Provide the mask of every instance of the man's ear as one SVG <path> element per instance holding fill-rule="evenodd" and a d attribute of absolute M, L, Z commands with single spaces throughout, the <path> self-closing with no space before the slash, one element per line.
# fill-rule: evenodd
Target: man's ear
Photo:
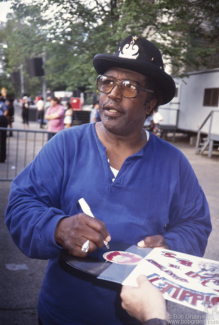
<path fill-rule="evenodd" d="M 151 112 L 157 103 L 157 99 L 152 99 L 148 104 L 146 110 L 146 115 L 148 116 Z"/>

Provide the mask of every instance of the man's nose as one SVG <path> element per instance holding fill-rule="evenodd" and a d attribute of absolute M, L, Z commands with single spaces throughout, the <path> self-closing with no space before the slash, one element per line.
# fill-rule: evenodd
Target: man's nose
<path fill-rule="evenodd" d="M 119 85 L 117 84 L 115 84 L 113 88 L 109 94 L 108 93 L 108 97 L 113 98 L 115 100 L 121 100 L 122 98 L 122 93 Z"/>

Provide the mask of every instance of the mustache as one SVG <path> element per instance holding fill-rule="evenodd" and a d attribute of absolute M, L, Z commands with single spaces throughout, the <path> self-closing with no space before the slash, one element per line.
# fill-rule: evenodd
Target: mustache
<path fill-rule="evenodd" d="M 112 101 L 110 98 L 107 102 L 102 105 L 102 109 L 115 109 L 122 113 L 126 112 L 125 111 L 123 107 L 119 105 L 120 104 L 115 101 Z"/>

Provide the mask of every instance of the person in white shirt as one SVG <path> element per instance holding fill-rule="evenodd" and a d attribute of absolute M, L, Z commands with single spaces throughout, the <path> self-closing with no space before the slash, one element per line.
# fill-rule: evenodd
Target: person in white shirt
<path fill-rule="evenodd" d="M 38 112 L 38 118 L 40 121 L 40 128 L 43 128 L 44 112 L 44 106 L 43 97 L 36 103 L 36 107 Z"/>
<path fill-rule="evenodd" d="M 148 131 L 153 132 L 154 126 L 153 114 L 150 114 L 146 119 L 144 123 L 144 127 L 143 125 L 144 129 L 146 129 Z"/>
<path fill-rule="evenodd" d="M 163 119 L 162 115 L 158 112 L 158 111 L 154 111 L 153 116 L 154 128 L 153 132 L 156 136 L 158 134 L 159 128 L 159 123 L 164 120 Z"/>
<path fill-rule="evenodd" d="M 71 127 L 72 123 L 72 120 L 73 110 L 69 101 L 66 105 L 65 116 L 64 120 L 65 128 L 67 128 Z"/>

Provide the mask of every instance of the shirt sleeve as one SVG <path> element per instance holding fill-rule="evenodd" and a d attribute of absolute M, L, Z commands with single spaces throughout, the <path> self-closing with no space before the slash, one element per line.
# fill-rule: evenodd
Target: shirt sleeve
<path fill-rule="evenodd" d="M 96 108 L 94 115 L 95 119 L 96 118 L 99 116 L 99 112 Z"/>
<path fill-rule="evenodd" d="M 160 319 L 156 318 L 152 319 L 150 319 L 143 323 L 142 325 L 168 325 L 169 323 L 165 320 Z"/>
<path fill-rule="evenodd" d="M 64 116 L 65 116 L 65 108 L 64 107 L 60 105 L 57 111 L 57 113 L 60 118 Z"/>
<path fill-rule="evenodd" d="M 7 110 L 7 107 L 5 103 L 3 101 L 2 103 L 1 101 L 0 106 L 3 111 L 3 112 Z"/>
<path fill-rule="evenodd" d="M 51 105 L 47 110 L 45 116 L 46 119 L 46 115 L 47 116 L 51 114 Z"/>
<path fill-rule="evenodd" d="M 54 235 L 57 224 L 62 217 L 69 217 L 60 208 L 60 196 L 63 178 L 63 162 L 64 150 L 61 141 L 55 141 L 52 138 L 43 148 L 33 162 L 26 167 L 15 179 L 12 183 L 11 188 L 8 205 L 6 211 L 6 223 L 13 240 L 23 253 L 29 257 L 41 259 L 48 259 L 53 257 L 59 253 L 62 248 L 55 241 Z"/>
<path fill-rule="evenodd" d="M 183 156 L 179 165 L 179 176 L 175 186 L 169 210 L 169 222 L 166 226 L 167 231 L 164 237 L 171 250 L 179 251 L 180 252 L 198 256 L 203 256 L 207 245 L 209 235 L 212 229 L 208 204 L 206 198 L 202 189 L 198 182 L 197 178 L 187 159 Z"/>

